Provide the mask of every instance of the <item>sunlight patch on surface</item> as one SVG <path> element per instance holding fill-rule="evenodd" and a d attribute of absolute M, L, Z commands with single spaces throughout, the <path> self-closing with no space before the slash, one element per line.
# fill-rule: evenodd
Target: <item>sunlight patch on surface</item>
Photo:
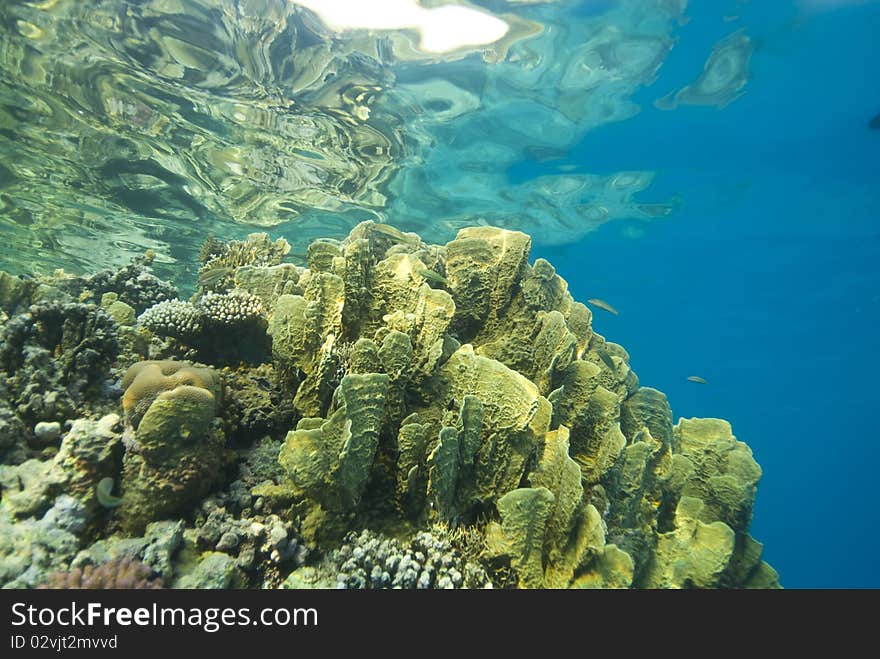
<path fill-rule="evenodd" d="M 459 5 L 446 5 L 434 8 L 424 8 L 415 0 L 289 0 L 294 4 L 310 9 L 317 15 L 327 28 L 340 32 L 359 29 L 376 30 L 394 30 L 409 29 L 416 30 L 420 36 L 420 48 L 426 52 L 439 54 L 451 52 L 467 46 L 487 45 L 496 42 L 507 34 L 509 28 L 506 22 L 487 13 Z"/>

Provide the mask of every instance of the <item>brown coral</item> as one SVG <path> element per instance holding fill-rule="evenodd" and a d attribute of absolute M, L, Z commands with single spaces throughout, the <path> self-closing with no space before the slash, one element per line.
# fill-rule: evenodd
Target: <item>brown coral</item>
<path fill-rule="evenodd" d="M 170 360 L 156 361 L 140 361 L 129 367 L 122 380 L 122 385 L 125 389 L 123 403 L 127 424 L 136 429 L 141 419 L 151 405 L 161 393 L 173 390 L 180 386 L 187 386 L 207 390 L 213 396 L 215 403 L 219 404 L 222 392 L 221 378 L 211 369 L 197 367 L 187 362 Z"/>

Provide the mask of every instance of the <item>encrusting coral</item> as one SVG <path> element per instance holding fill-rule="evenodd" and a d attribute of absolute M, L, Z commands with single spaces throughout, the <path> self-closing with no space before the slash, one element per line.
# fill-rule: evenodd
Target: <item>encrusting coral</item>
<path fill-rule="evenodd" d="M 523 233 L 486 226 L 465 228 L 447 245 L 431 245 L 387 225 L 364 221 L 343 240 L 319 239 L 306 252 L 306 267 L 282 262 L 290 245 L 259 233 L 229 244 L 210 239 L 202 252 L 198 291 L 189 302 L 154 277 L 137 284 L 144 262 L 88 279 L 58 275 L 33 281 L 0 275 L 0 448 L 11 463 L 0 469 L 0 523 L 16 541 L 0 545 L 0 583 L 31 586 L 46 582 L 47 574 L 121 558 L 145 562 L 172 586 L 353 587 L 688 588 L 778 588 L 777 573 L 761 559 L 762 546 L 748 534 L 761 469 L 726 421 L 674 418 L 664 394 L 639 384 L 626 351 L 594 331 L 590 309 L 573 299 L 565 282 L 545 259 L 529 262 L 531 240 Z M 9 439 L 24 428 L 44 456 Z M 121 402 L 124 421 L 102 409 L 110 395 Z M 60 425 L 80 412 L 103 419 L 77 418 L 65 435 Z M 117 375 L 127 368 L 118 386 L 109 381 L 109 368 Z M 36 381 L 44 382 L 41 396 L 31 396 Z"/>

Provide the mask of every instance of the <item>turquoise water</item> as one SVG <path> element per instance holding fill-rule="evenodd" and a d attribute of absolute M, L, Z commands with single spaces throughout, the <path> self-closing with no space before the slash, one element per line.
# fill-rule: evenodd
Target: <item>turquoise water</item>
<path fill-rule="evenodd" d="M 877 514 L 872 496 L 873 374 L 880 366 L 873 340 L 880 310 L 878 139 L 868 122 L 880 112 L 880 61 L 874 39 L 880 24 L 880 5 L 873 2 L 691 2 L 667 0 L 472 3 L 509 22 L 502 41 L 441 55 L 422 52 L 412 32 L 333 32 L 306 10 L 281 0 L 27 1 L 1 3 L 0 92 L 0 269 L 16 272 L 67 270 L 80 273 L 122 264 L 149 247 L 157 252 L 158 272 L 191 286 L 199 247 L 208 233 L 227 240 L 261 229 L 288 238 L 296 252 L 316 236 L 342 237 L 360 220 L 377 219 L 444 243 L 463 225 L 493 224 L 529 232 L 534 240 L 532 256 L 550 259 L 580 301 L 596 296 L 612 303 L 621 315 L 597 314 L 596 330 L 626 347 L 642 383 L 666 391 L 676 415 L 728 418 L 764 469 L 752 530 L 786 586 L 879 586 L 880 570 L 873 559 Z M 707 379 L 707 387 L 685 380 L 694 373 Z"/>

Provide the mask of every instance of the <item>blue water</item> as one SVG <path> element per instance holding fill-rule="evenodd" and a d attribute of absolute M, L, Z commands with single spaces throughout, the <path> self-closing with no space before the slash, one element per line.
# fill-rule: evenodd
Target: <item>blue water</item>
<path fill-rule="evenodd" d="M 651 190 L 681 195 L 681 206 L 673 217 L 643 226 L 638 239 L 611 223 L 578 244 L 535 250 L 567 278 L 575 298 L 602 297 L 620 309 L 619 317 L 597 311 L 595 330 L 628 348 L 642 383 L 665 391 L 677 416 L 717 416 L 731 420 L 735 434 L 751 446 L 764 471 L 751 533 L 765 544 L 765 557 L 778 571 L 786 587 L 880 587 L 878 507 L 873 490 L 877 483 L 876 422 L 877 327 L 880 322 L 880 131 L 867 129 L 869 120 L 880 111 L 880 50 L 875 39 L 880 27 L 880 5 L 871 3 L 804 17 L 786 3 L 751 3 L 742 9 L 743 22 L 757 42 L 746 94 L 724 109 L 685 106 L 668 113 L 652 108 L 651 101 L 698 74 L 704 55 L 700 37 L 711 43 L 718 12 L 705 1 L 688 8 L 694 21 L 679 29 L 690 37 L 674 50 L 655 83 L 639 92 L 640 116 L 590 132 L 571 154 L 572 161 L 597 172 L 647 168 L 660 172 Z M 541 173 L 539 166 L 523 163 L 510 173 L 515 180 Z M 686 381 L 692 373 L 708 379 L 708 387 Z"/>

